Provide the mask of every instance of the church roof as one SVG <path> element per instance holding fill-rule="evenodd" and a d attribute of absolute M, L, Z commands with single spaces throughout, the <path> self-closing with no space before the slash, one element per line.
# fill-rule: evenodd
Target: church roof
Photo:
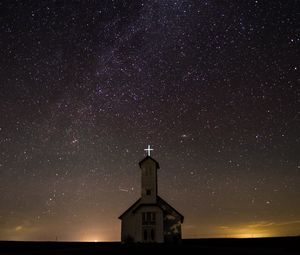
<path fill-rule="evenodd" d="M 157 196 L 158 202 L 159 204 L 163 204 L 168 207 L 176 213 L 181 217 L 181 222 L 182 224 L 184 220 L 184 216 L 180 213 L 173 207 L 159 196 Z M 161 209 L 165 210 L 164 208 Z"/>
<path fill-rule="evenodd" d="M 154 159 L 150 156 L 147 156 L 139 162 L 139 166 L 141 167 L 141 165 L 145 160 L 149 159 L 155 162 L 156 166 L 157 169 L 161 168 L 159 167 L 159 163 Z"/>
<path fill-rule="evenodd" d="M 128 212 L 134 208 L 136 206 L 137 206 L 141 199 L 142 198 L 139 199 L 133 204 L 124 212 L 118 217 L 120 219 Z"/>
<path fill-rule="evenodd" d="M 155 203 L 140 203 L 141 199 L 141 198 L 139 199 L 131 206 L 121 215 L 120 214 L 119 219 L 122 219 L 123 216 L 130 211 L 132 211 L 132 213 L 135 213 L 140 207 L 147 206 L 157 206 L 164 212 L 168 210 L 168 208 L 173 211 L 180 216 L 181 220 L 181 224 L 182 222 L 183 224 L 184 216 L 180 213 L 173 207 L 164 200 L 161 197 L 157 196 L 157 202 Z"/>

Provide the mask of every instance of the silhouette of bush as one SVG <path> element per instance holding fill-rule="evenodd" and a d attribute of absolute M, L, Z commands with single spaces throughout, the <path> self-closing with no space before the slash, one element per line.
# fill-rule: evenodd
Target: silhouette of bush
<path fill-rule="evenodd" d="M 134 243 L 134 238 L 131 236 L 129 235 L 125 238 L 124 243 Z"/>

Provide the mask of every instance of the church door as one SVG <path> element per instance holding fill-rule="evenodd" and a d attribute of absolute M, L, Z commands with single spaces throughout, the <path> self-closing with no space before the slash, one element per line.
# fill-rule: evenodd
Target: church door
<path fill-rule="evenodd" d="M 154 227 L 143 227 L 142 230 L 142 234 L 143 242 L 146 243 L 156 242 L 155 229 Z"/>

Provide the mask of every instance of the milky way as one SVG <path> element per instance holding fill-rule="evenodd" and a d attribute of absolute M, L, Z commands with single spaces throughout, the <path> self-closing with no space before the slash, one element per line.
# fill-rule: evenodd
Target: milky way
<path fill-rule="evenodd" d="M 150 143 L 154 149 L 153 156 L 160 164 L 157 192 L 185 216 L 182 237 L 243 237 L 296 235 L 300 233 L 300 144 L 299 29 L 296 14 L 299 1 L 153 1 L 12 1 L 0 2 L 0 211 L 0 240 L 120 240 L 120 222 L 117 217 L 140 196 L 140 170 L 137 163 L 145 156 L 144 148 Z"/>

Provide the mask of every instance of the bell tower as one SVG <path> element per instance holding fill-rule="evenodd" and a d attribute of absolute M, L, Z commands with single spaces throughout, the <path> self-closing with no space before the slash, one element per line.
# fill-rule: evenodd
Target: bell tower
<path fill-rule="evenodd" d="M 139 165 L 141 169 L 141 198 L 143 203 L 150 203 L 148 204 L 156 203 L 157 197 L 157 169 L 159 169 L 159 165 L 158 162 L 153 159 L 150 155 L 151 150 L 152 150 L 148 144 L 148 148 L 144 150 L 146 150 L 148 155 L 141 161 L 140 160 Z"/>

